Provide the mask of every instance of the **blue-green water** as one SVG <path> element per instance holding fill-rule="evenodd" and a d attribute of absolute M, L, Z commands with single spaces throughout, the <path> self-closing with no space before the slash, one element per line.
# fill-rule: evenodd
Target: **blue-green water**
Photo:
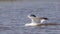
<path fill-rule="evenodd" d="M 60 3 L 58 2 L 41 2 L 37 1 L 35 2 L 0 2 L 0 34 L 60 34 L 60 25 L 53 26 L 37 27 L 25 27 L 24 24 L 29 23 L 31 20 L 26 16 L 29 14 L 34 14 L 40 17 L 46 17 L 50 19 L 46 21 L 48 22 L 45 23 L 59 23 L 60 24 Z"/>

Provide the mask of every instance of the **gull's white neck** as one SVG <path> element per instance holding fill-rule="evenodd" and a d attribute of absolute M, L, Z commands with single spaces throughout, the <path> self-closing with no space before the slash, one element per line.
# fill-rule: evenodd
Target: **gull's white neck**
<path fill-rule="evenodd" d="M 42 23 L 47 20 L 43 19 L 39 22 Z"/>

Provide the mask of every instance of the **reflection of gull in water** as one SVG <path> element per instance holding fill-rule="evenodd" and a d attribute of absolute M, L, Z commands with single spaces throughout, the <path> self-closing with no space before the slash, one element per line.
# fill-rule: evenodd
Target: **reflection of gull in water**
<path fill-rule="evenodd" d="M 36 26 L 42 23 L 47 20 L 49 19 L 47 18 L 42 17 L 40 18 L 41 17 L 36 17 L 36 16 L 32 14 L 27 16 L 33 21 L 30 23 L 25 24 L 25 26 Z"/>

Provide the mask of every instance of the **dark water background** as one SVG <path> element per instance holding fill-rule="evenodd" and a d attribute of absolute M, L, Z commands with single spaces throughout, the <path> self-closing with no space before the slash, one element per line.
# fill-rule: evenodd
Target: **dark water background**
<path fill-rule="evenodd" d="M 48 22 L 45 23 L 56 23 L 60 24 L 60 2 L 44 2 L 36 1 L 28 2 L 24 1 L 26 2 L 16 1 L 18 2 L 0 2 L 0 34 L 60 34 L 60 25 L 52 26 L 38 27 L 26 27 L 23 25 L 31 21 L 27 16 L 29 14 L 34 14 L 40 17 L 46 17 L 50 19 L 46 21 Z"/>

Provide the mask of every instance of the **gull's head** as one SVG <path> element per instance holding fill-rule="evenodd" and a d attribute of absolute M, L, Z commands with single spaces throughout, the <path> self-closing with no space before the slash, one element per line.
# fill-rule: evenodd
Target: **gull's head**
<path fill-rule="evenodd" d="M 43 18 L 41 19 L 48 20 L 48 18 L 41 17 Z"/>
<path fill-rule="evenodd" d="M 42 23 L 45 21 L 49 19 L 47 18 L 42 17 L 41 19 L 41 23 Z"/>

